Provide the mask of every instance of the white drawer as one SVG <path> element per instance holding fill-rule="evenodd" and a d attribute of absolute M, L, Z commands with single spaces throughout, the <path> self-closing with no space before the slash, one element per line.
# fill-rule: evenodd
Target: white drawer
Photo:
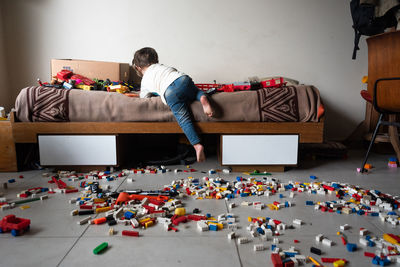
<path fill-rule="evenodd" d="M 110 166 L 117 165 L 117 142 L 115 135 L 39 135 L 38 139 L 40 159 L 40 163 L 42 166 L 83 165 L 100 165 Z"/>
<path fill-rule="evenodd" d="M 221 146 L 222 165 L 296 165 L 298 160 L 298 153 L 299 135 L 222 135 Z"/>

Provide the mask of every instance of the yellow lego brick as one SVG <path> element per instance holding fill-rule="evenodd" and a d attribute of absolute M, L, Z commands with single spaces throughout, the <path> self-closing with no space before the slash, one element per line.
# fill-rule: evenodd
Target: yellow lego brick
<path fill-rule="evenodd" d="M 148 221 L 150 222 L 146 222 L 144 225 L 146 229 L 147 228 L 153 225 L 155 223 L 152 221 Z"/>
<path fill-rule="evenodd" d="M 399 244 L 396 239 L 387 234 L 384 234 L 383 237 L 384 240 L 392 244 L 397 245 Z"/>
<path fill-rule="evenodd" d="M 213 217 L 210 217 L 206 220 L 212 221 L 216 221 L 217 220 Z"/>
<path fill-rule="evenodd" d="M 345 261 L 341 260 L 340 260 L 333 262 L 333 266 L 336 267 L 343 267 L 345 265 Z"/>
<path fill-rule="evenodd" d="M 90 89 L 91 91 L 93 87 L 89 85 L 81 84 L 77 84 L 79 85 L 75 85 L 76 88 L 89 91 Z"/>
<path fill-rule="evenodd" d="M 272 210 L 278 210 L 279 209 L 276 205 L 272 204 L 267 204 L 268 207 Z"/>
<path fill-rule="evenodd" d="M 248 217 L 248 222 L 251 222 L 252 221 L 252 217 Z"/>
<path fill-rule="evenodd" d="M 101 207 L 103 208 L 98 208 L 96 209 L 96 213 L 100 213 L 105 212 L 111 210 L 111 207 Z"/>
<path fill-rule="evenodd" d="M 203 197 L 197 197 L 199 198 L 195 198 L 198 200 L 203 200 Z"/>
<path fill-rule="evenodd" d="M 105 202 L 105 200 L 100 198 L 95 199 L 93 200 L 95 204 L 96 203 L 101 203 Z"/>
<path fill-rule="evenodd" d="M 30 206 L 28 205 L 24 205 L 19 208 L 22 210 L 24 210 L 30 208 Z"/>
<path fill-rule="evenodd" d="M 151 221 L 151 219 L 149 218 L 145 218 L 141 220 L 139 220 L 140 225 L 141 224 L 143 224 L 149 221 Z"/>
<path fill-rule="evenodd" d="M 321 264 L 313 258 L 311 256 L 307 257 L 317 266 L 321 266 Z"/>

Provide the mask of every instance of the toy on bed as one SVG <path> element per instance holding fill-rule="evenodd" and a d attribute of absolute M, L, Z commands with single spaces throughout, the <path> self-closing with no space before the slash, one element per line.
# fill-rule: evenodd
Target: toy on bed
<path fill-rule="evenodd" d="M 230 84 L 195 84 L 198 88 L 210 94 L 216 92 L 232 92 L 236 91 L 257 90 L 263 88 L 278 88 L 286 85 L 287 83 L 283 77 L 274 77 L 276 78 L 267 79 L 260 82 L 258 81 L 242 82 L 238 82 Z"/>
<path fill-rule="evenodd" d="M 100 91 L 115 92 L 124 94 L 128 94 L 128 96 L 136 96 L 136 94 L 131 94 L 131 91 L 137 91 L 133 84 L 127 82 L 113 81 L 108 79 L 104 80 L 94 79 L 93 80 L 79 74 L 74 74 L 71 70 L 63 69 L 56 74 L 50 83 L 43 82 L 39 79 L 37 80 L 40 86 L 59 89 L 63 88 L 66 89 L 80 89 L 88 91 L 93 90 Z"/>

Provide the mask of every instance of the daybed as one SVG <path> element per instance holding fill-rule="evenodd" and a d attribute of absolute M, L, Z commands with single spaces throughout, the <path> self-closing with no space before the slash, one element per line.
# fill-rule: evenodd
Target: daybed
<path fill-rule="evenodd" d="M 22 90 L 16 101 L 16 112 L 12 113 L 10 124 L 13 145 L 20 143 L 36 143 L 38 134 L 146 134 L 183 133 L 166 105 L 163 105 L 159 97 L 147 99 L 135 99 L 116 93 L 96 92 L 92 91 L 51 89 L 40 87 L 29 87 Z M 299 134 L 299 143 L 323 143 L 324 124 L 323 107 L 318 90 L 312 86 L 288 86 L 281 88 L 273 88 L 231 93 L 219 93 L 212 95 L 212 101 L 217 109 L 217 118 L 209 118 L 204 115 L 198 102 L 193 103 L 191 107 L 196 127 L 201 134 L 253 134 L 257 135 L 282 134 Z M 283 170 L 283 166 L 276 167 L 270 170 Z M 8 169 L 12 171 L 16 169 L 16 163 Z M 4 165 L 0 170 L 7 170 Z"/>

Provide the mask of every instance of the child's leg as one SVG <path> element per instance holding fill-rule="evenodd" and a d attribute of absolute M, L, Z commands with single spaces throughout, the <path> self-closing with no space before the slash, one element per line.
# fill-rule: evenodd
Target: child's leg
<path fill-rule="evenodd" d="M 182 78 L 184 77 L 178 79 L 168 87 L 164 95 L 168 105 L 173 113 L 179 125 L 182 129 L 191 144 L 192 144 L 196 151 L 197 161 L 201 162 L 205 160 L 204 147 L 201 145 L 199 136 L 195 130 L 191 118 L 190 110 L 187 102 L 190 101 L 187 96 L 185 90 L 187 90 L 188 84 L 188 78 Z"/>
<path fill-rule="evenodd" d="M 193 146 L 196 151 L 197 162 L 205 161 L 204 148 L 200 142 L 200 138 L 194 128 L 188 108 L 187 104 L 183 102 L 178 102 L 171 104 L 169 103 L 170 107 L 179 125 L 182 129 L 189 141 Z"/>

